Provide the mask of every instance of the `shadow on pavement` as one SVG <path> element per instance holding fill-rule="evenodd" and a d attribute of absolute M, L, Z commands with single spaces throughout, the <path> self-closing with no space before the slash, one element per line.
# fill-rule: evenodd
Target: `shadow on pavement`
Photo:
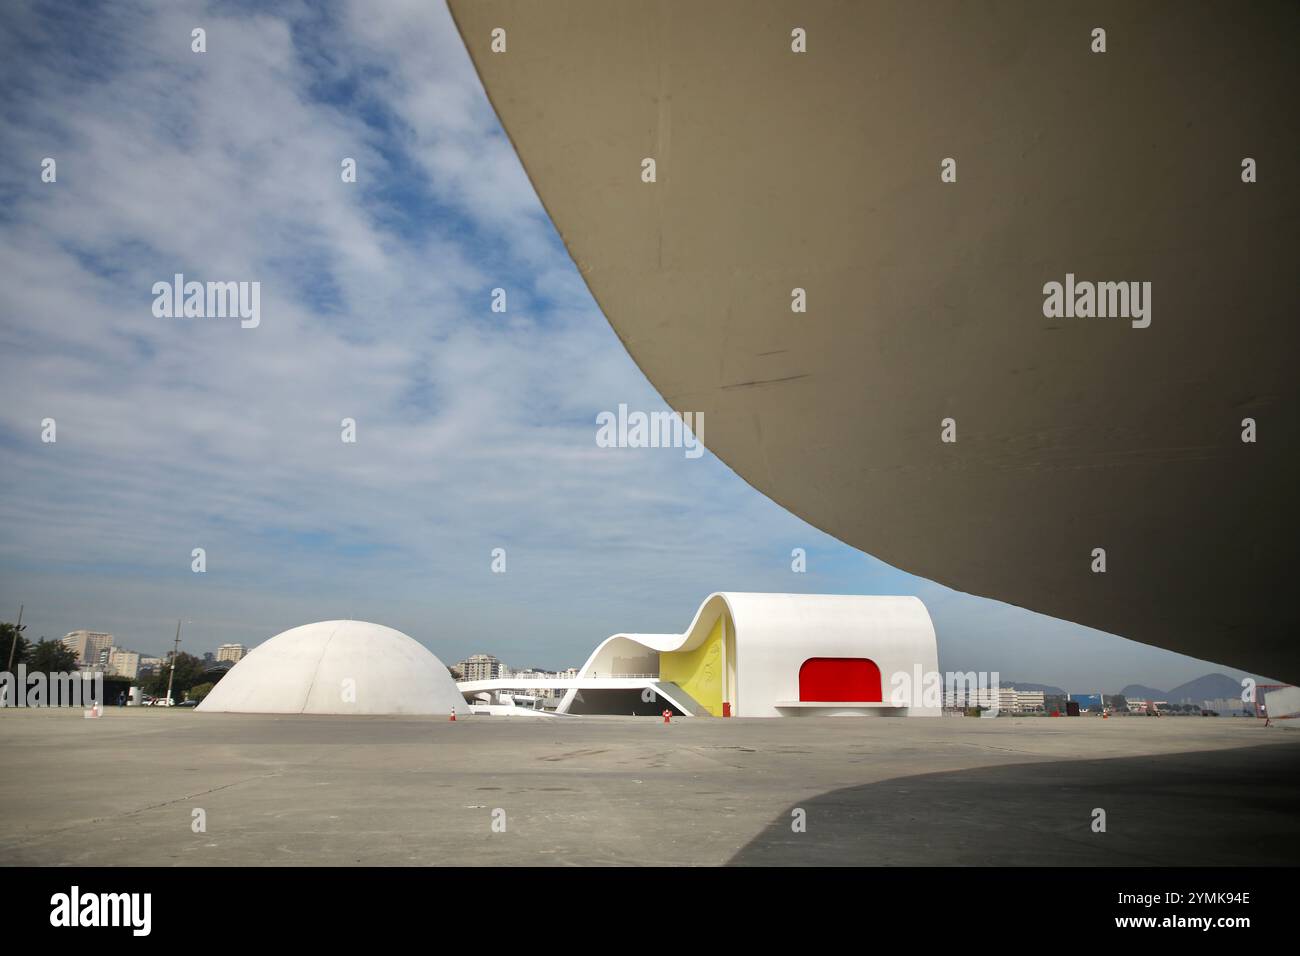
<path fill-rule="evenodd" d="M 1017 865 L 1040 866 L 1121 865 L 1295 865 L 1300 862 L 1300 743 L 1296 741 L 1243 748 L 1106 760 L 1042 761 L 898 778 L 826 793 L 791 806 L 730 860 L 728 865 Z M 1092 832 L 1094 807 L 1105 810 L 1106 833 Z M 792 832 L 795 808 L 806 810 L 806 832 Z"/>

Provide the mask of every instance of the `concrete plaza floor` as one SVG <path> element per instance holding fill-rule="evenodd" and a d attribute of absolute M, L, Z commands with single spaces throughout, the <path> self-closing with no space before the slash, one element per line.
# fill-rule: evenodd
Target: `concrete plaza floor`
<path fill-rule="evenodd" d="M 185 710 L 109 708 L 102 720 L 84 720 L 80 711 L 0 710 L 0 865 L 495 865 L 782 864 L 1244 865 L 1300 863 L 1300 818 L 1294 813 L 1300 778 L 1300 734 L 1241 718 L 679 719 L 667 726 L 653 718 L 461 719 L 200 714 Z M 1106 832 L 1091 829 L 1096 807 L 1106 811 Z M 196 810 L 203 810 L 206 832 L 195 832 Z M 807 830 L 791 829 L 801 815 Z"/>

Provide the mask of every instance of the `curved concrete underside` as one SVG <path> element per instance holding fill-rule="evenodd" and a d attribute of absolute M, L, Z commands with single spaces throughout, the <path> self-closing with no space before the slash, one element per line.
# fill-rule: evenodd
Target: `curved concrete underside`
<path fill-rule="evenodd" d="M 1291 569 L 1297 530 L 1295 303 L 1298 215 L 1295 40 L 1300 8 L 1295 5 L 847 3 L 771 1 L 611 3 L 603 0 L 449 0 L 453 14 L 502 124 L 592 293 L 637 363 L 674 409 L 704 413 L 706 445 L 748 482 L 814 525 L 901 568 L 951 586 L 1181 652 L 1300 682 Z M 1043 286 L 1070 273 L 1085 281 L 1151 281 L 1151 326 L 1140 330 L 1124 319 L 1044 318 Z M 808 53 L 790 52 L 791 28 L 806 28 Z M 1241 182 L 1242 157 L 1258 161 L 1258 183 Z M 1106 28 L 1108 52 L 1090 52 L 1090 31 Z M 957 443 L 940 442 L 940 420 L 956 419 Z M 793 288 L 807 289 L 807 314 L 791 313 Z M 939 181 L 944 157 L 957 159 L 957 182 Z M 642 158 L 657 160 L 657 183 L 641 182 Z M 1258 442 L 1240 441 L 1245 417 L 1258 420 Z M 507 53 L 489 51 L 495 27 L 507 30 Z M 1107 573 L 1091 573 L 1093 548 L 1106 549 Z"/>

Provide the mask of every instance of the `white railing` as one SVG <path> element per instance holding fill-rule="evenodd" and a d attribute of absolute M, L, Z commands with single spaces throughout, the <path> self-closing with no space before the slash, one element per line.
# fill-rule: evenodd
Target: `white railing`
<path fill-rule="evenodd" d="M 578 686 L 585 680 L 595 679 L 604 680 L 624 680 L 657 681 L 661 679 L 658 674 L 646 673 L 642 674 L 597 672 L 580 677 L 546 678 L 522 677 L 517 675 L 501 678 L 463 678 L 456 682 L 459 686 L 472 688 L 476 686 L 496 690 L 523 690 L 529 688 L 566 688 Z"/>
<path fill-rule="evenodd" d="M 601 677 L 619 679 L 659 679 L 659 674 L 635 673 L 604 673 L 595 672 L 583 676 L 597 678 Z"/>

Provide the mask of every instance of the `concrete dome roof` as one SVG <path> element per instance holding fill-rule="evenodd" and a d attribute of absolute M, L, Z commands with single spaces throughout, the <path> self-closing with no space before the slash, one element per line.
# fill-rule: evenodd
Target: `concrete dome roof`
<path fill-rule="evenodd" d="M 197 709 L 208 712 L 337 714 L 432 714 L 447 716 L 454 708 L 460 716 L 470 712 L 444 664 L 424 646 L 397 630 L 363 621 L 327 621 L 296 627 L 278 634 L 250 652 L 213 689 Z"/>

